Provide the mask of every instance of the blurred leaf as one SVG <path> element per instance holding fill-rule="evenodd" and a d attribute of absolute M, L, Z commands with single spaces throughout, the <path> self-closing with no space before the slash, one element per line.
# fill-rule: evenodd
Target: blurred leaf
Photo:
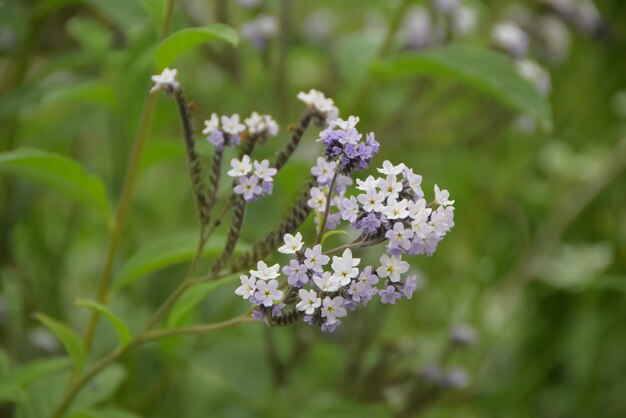
<path fill-rule="evenodd" d="M 66 28 L 68 33 L 81 45 L 84 50 L 92 52 L 99 55 L 105 53 L 110 49 L 111 39 L 111 32 L 99 22 L 93 19 L 81 17 L 73 17 L 68 21 Z"/>
<path fill-rule="evenodd" d="M 175 264 L 185 261 L 192 260 L 196 252 L 198 243 L 198 232 L 193 231 L 173 235 L 155 240 L 140 249 L 132 256 L 127 261 L 120 269 L 115 279 L 113 286 L 113 292 L 122 288 L 130 285 L 150 273 Z M 219 255 L 223 249 L 225 240 L 224 236 L 215 236 L 205 246 L 203 252 L 203 257 L 215 257 Z M 240 242 L 237 250 L 249 248 L 246 244 Z"/>
<path fill-rule="evenodd" d="M 180 141 L 170 140 L 153 140 L 147 144 L 142 155 L 141 166 L 143 172 L 155 164 L 168 159 L 184 159 L 186 154 L 184 146 Z"/>
<path fill-rule="evenodd" d="M 90 5 L 108 19 L 116 24 L 121 28 L 127 30 L 136 26 L 142 22 L 147 17 L 141 5 L 135 2 L 126 0 L 84 0 L 84 2 Z"/>
<path fill-rule="evenodd" d="M 188 50 L 203 43 L 218 39 L 228 42 L 233 45 L 238 45 L 238 34 L 234 29 L 226 25 L 220 24 L 212 24 L 204 27 L 192 28 L 184 29 L 174 33 L 162 41 L 158 46 L 155 53 L 155 65 L 160 69 L 168 66 L 179 56 Z"/>
<path fill-rule="evenodd" d="M 110 108 L 115 108 L 118 103 L 117 97 L 115 91 L 112 86 L 105 82 L 100 80 L 96 80 L 79 83 L 74 83 L 70 85 L 54 86 L 46 89 L 40 104 L 48 106 L 55 105 L 61 102 L 72 103 L 74 104 L 79 103 L 82 105 L 87 102 L 106 106 Z"/>
<path fill-rule="evenodd" d="M 333 236 L 338 235 L 344 235 L 349 237 L 351 235 L 346 231 L 338 229 L 334 230 L 328 231 L 324 233 L 321 240 L 321 244 L 323 245 L 326 240 L 327 239 Z"/>
<path fill-rule="evenodd" d="M 85 362 L 85 356 L 80 339 L 76 332 L 67 325 L 61 322 L 47 316 L 47 315 L 40 313 L 35 314 L 35 318 L 41 322 L 55 334 L 66 350 L 78 370 L 82 370 Z"/>
<path fill-rule="evenodd" d="M 38 18 L 43 17 L 49 14 L 57 9 L 70 5 L 74 4 L 78 4 L 83 0 L 43 0 L 34 4 L 33 5 L 33 16 Z"/>
<path fill-rule="evenodd" d="M 387 77 L 395 77 L 408 74 L 445 74 L 471 87 L 488 94 L 519 111 L 533 116 L 547 129 L 552 129 L 552 113 L 550 104 L 548 99 L 540 94 L 533 85 L 519 74 L 513 61 L 504 55 L 484 48 L 469 46 L 452 45 L 434 50 L 418 53 L 400 55 L 395 58 L 376 64 L 374 69 L 377 73 Z"/>
<path fill-rule="evenodd" d="M 140 418 L 139 415 L 117 409 L 105 408 L 107 409 L 96 409 L 83 410 L 70 414 L 68 418 Z"/>
<path fill-rule="evenodd" d="M 164 7 L 166 2 L 159 0 L 138 0 L 143 9 L 152 17 L 155 27 L 158 31 L 160 29 L 164 16 L 165 11 Z"/>
<path fill-rule="evenodd" d="M 178 327 L 182 324 L 189 313 L 212 292 L 225 284 L 229 283 L 235 278 L 239 277 L 239 274 L 234 274 L 218 280 L 192 286 L 182 295 L 174 305 L 171 310 L 167 320 L 167 327 L 172 328 Z"/>
<path fill-rule="evenodd" d="M 126 378 L 127 373 L 124 367 L 116 363 L 109 366 L 105 369 L 92 380 L 91 384 L 86 385 L 84 389 L 80 392 L 75 401 L 75 404 L 86 407 L 95 405 L 111 398 L 115 393 Z"/>
<path fill-rule="evenodd" d="M 79 299 L 74 303 L 78 306 L 90 308 L 98 312 L 103 315 L 109 320 L 116 330 L 120 341 L 120 346 L 125 346 L 131 341 L 132 337 L 131 333 L 129 329 L 122 319 L 120 318 L 109 309 L 101 304 L 97 302 L 90 300 Z"/>
<path fill-rule="evenodd" d="M 76 161 L 63 156 L 35 149 L 23 148 L 0 154 L 0 172 L 21 176 L 44 184 L 74 198 L 84 204 L 97 208 L 109 220 L 110 208 L 105 188 L 101 180 L 95 176 L 86 172 Z"/>
<path fill-rule="evenodd" d="M 0 384 L 0 406 L 4 402 L 19 402 L 24 400 L 24 394 L 22 390 L 16 385 L 12 384 Z"/>
<path fill-rule="evenodd" d="M 55 358 L 34 360 L 20 367 L 12 373 L 11 380 L 16 386 L 23 388 L 27 386 L 32 382 L 41 378 L 47 375 L 53 374 L 60 371 L 69 369 L 71 367 L 72 363 L 70 359 L 66 357 L 59 357 Z"/>
<path fill-rule="evenodd" d="M 358 32 L 342 36 L 337 43 L 337 59 L 342 80 L 348 85 L 353 86 L 361 84 L 367 76 L 369 66 L 376 56 L 379 45 L 382 39 L 379 35 L 371 32 Z"/>
<path fill-rule="evenodd" d="M 39 103 L 43 94 L 43 90 L 36 86 L 29 85 L 31 86 L 23 86 L 9 92 L 0 102 L 0 117 L 2 117 L 16 113 L 30 105 Z"/>

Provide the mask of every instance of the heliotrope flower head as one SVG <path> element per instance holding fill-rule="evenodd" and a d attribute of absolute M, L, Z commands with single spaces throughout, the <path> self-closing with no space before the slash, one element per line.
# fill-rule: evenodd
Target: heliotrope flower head
<path fill-rule="evenodd" d="M 336 120 L 340 111 L 338 109 L 335 105 L 333 99 L 326 97 L 323 93 L 313 89 L 311 89 L 308 93 L 300 92 L 297 97 L 300 100 L 306 104 L 309 109 L 319 115 L 328 122 Z"/>
<path fill-rule="evenodd" d="M 350 173 L 354 171 L 365 169 L 368 166 L 379 149 L 379 144 L 375 139 L 374 133 L 369 133 L 365 137 L 355 128 L 359 122 L 359 117 L 350 116 L 347 120 L 338 119 L 330 122 L 328 128 L 321 132 L 318 140 L 325 144 L 324 155 L 326 160 L 336 162 L 339 166 L 342 173 Z"/>

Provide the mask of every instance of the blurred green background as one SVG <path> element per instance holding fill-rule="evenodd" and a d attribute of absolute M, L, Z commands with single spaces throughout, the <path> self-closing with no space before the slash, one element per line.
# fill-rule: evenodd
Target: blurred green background
<path fill-rule="evenodd" d="M 281 134 L 259 150 L 259 156 L 270 157 L 287 141 L 289 124 L 296 122 L 304 107 L 296 99 L 297 92 L 315 87 L 335 99 L 342 116 L 360 115 L 362 130 L 375 131 L 382 148 L 374 164 L 403 162 L 423 176 L 427 195 L 435 183 L 449 190 L 456 201 L 456 226 L 432 257 L 412 258 L 412 267 L 423 274 L 426 286 L 411 299 L 389 306 L 376 302 L 352 314 L 334 334 L 323 334 L 303 324 L 284 329 L 251 324 L 200 337 L 172 338 L 134 350 L 86 387 L 71 416 L 76 417 L 374 417 L 626 417 L 626 27 L 626 3 L 620 0 L 566 1 L 413 1 L 182 0 L 175 2 L 171 31 L 218 22 L 234 27 L 242 36 L 237 48 L 215 40 L 180 55 L 173 64 L 193 106 L 197 129 L 211 113 L 248 115 L 252 111 L 272 114 L 281 125 Z M 152 75 L 157 73 L 152 59 L 166 11 L 163 0 L 0 0 L 0 150 L 7 153 L 26 146 L 70 157 L 103 181 L 112 206 L 117 202 Z M 65 352 L 53 335 L 31 316 L 42 311 L 83 333 L 90 311 L 73 305 L 77 298 L 94 298 L 108 243 L 107 221 L 93 206 L 18 175 L 0 158 L 0 417 L 48 417 L 70 377 L 68 367 L 52 367 Z M 133 283 L 115 293 L 109 305 L 136 332 L 186 273 L 188 256 L 172 257 L 173 248 L 186 248 L 195 237 L 197 224 L 175 103 L 162 94 L 158 96 L 127 223 L 112 275 L 135 274 Z M 512 61 L 530 58 L 544 69 L 537 89 L 529 82 L 519 84 L 522 96 L 550 102 L 552 130 L 528 116 L 507 85 L 494 92 L 468 77 L 462 68 L 481 70 L 487 80 L 500 80 L 499 68 L 479 59 L 451 72 L 425 65 L 394 73 L 396 60 L 447 49 L 448 44 L 462 44 Z M 274 194 L 248 208 L 242 244 L 251 244 L 281 219 L 303 186 L 319 151 L 317 128 L 309 131 L 295 155 L 277 178 Z M 243 313 L 249 306 L 233 294 L 237 281 L 230 280 L 210 293 L 182 320 L 186 324 L 211 322 Z M 523 54 L 506 48 L 494 33 L 494 24 L 513 21 L 528 37 Z M 116 346 L 115 331 L 103 320 L 95 333 L 94 360 Z M 474 328 L 479 339 L 468 347 L 452 347 L 450 331 L 462 323 Z M 158 261 L 143 271 L 127 273 L 138 256 L 150 254 Z M 197 147 L 207 163 L 212 151 L 199 133 Z M 9 384 L 30 371 L 15 395 Z M 215 250 L 202 261 L 200 272 L 209 267 Z M 302 229 L 312 237 L 311 218 Z"/>

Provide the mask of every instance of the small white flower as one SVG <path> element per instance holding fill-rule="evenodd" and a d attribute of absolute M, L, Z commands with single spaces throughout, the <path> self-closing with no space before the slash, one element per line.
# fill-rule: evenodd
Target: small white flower
<path fill-rule="evenodd" d="M 340 286 L 345 286 L 349 284 L 351 280 L 359 275 L 359 270 L 357 267 L 360 262 L 360 258 L 353 258 L 350 249 L 346 249 L 341 257 L 333 256 L 331 267 L 334 273 L 333 275 L 339 282 Z"/>
<path fill-rule="evenodd" d="M 226 174 L 232 177 L 237 177 L 244 176 L 248 174 L 252 171 L 252 166 L 250 158 L 248 155 L 244 155 L 241 160 L 233 159 L 231 161 L 231 169 Z"/>
<path fill-rule="evenodd" d="M 339 317 L 343 317 L 347 315 L 347 312 L 343 305 L 344 305 L 344 297 L 338 296 L 332 299 L 327 296 L 323 301 L 322 313 L 322 317 L 325 317 L 327 320 L 327 324 L 331 325 L 335 323 Z"/>
<path fill-rule="evenodd" d="M 264 115 L 264 121 L 266 126 L 266 130 L 269 136 L 275 136 L 277 135 L 279 131 L 279 127 L 277 123 L 268 115 Z"/>
<path fill-rule="evenodd" d="M 525 55 L 527 53 L 529 40 L 527 34 L 516 24 L 512 22 L 501 22 L 493 25 L 491 32 L 491 38 L 495 46 L 504 50 L 517 57 Z"/>
<path fill-rule="evenodd" d="M 313 276 L 313 281 L 317 287 L 321 290 L 325 292 L 334 292 L 340 289 L 340 283 L 336 276 L 327 270 L 326 272 L 323 272 L 322 276 L 316 276 L 318 275 Z"/>
<path fill-rule="evenodd" d="M 261 195 L 263 191 L 262 187 L 259 184 L 259 180 L 256 175 L 252 175 L 249 177 L 245 176 L 239 177 L 239 183 L 235 186 L 233 190 L 236 194 L 243 195 L 244 199 L 249 201 L 256 197 Z"/>
<path fill-rule="evenodd" d="M 367 212 L 371 212 L 374 211 L 379 212 L 382 210 L 385 197 L 382 193 L 378 192 L 374 189 L 370 189 L 364 194 L 358 195 L 357 198 L 358 202 L 362 204 L 362 208 Z"/>
<path fill-rule="evenodd" d="M 275 176 L 277 172 L 276 169 L 269 166 L 270 162 L 266 159 L 260 162 L 254 160 L 254 171 L 255 175 L 259 177 L 261 180 L 269 182 L 273 181 L 273 176 Z"/>
<path fill-rule="evenodd" d="M 249 274 L 253 277 L 256 277 L 261 280 L 265 280 L 274 279 L 278 277 L 280 273 L 279 272 L 280 267 L 278 263 L 270 267 L 263 261 L 257 261 L 257 270 L 251 270 Z"/>
<path fill-rule="evenodd" d="M 384 253 L 380 260 L 381 266 L 376 270 L 379 277 L 384 278 L 388 277 L 390 281 L 394 282 L 398 282 L 401 278 L 401 274 L 407 272 L 409 268 L 409 263 L 402 261 L 400 257 L 390 256 Z"/>
<path fill-rule="evenodd" d="M 278 252 L 285 254 L 294 254 L 302 248 L 303 244 L 302 238 L 302 234 L 298 232 L 295 236 L 290 234 L 284 234 L 284 245 L 278 248 Z"/>
<path fill-rule="evenodd" d="M 371 191 L 375 191 L 377 184 L 378 186 L 379 180 L 370 175 L 364 181 L 359 179 L 356 180 L 357 184 L 357 189 L 367 192 Z"/>
<path fill-rule="evenodd" d="M 283 296 L 283 292 L 278 289 L 278 281 L 274 280 L 267 281 L 269 282 L 261 281 L 257 282 L 257 290 L 254 295 L 257 300 L 264 306 L 269 307 L 273 305 L 275 301 L 280 300 Z"/>
<path fill-rule="evenodd" d="M 378 186 L 385 197 L 388 197 L 393 199 L 397 198 L 399 194 L 403 189 L 402 182 L 397 180 L 396 176 L 392 175 L 389 175 L 385 178 L 380 178 L 377 183 Z"/>
<path fill-rule="evenodd" d="M 422 176 L 414 173 L 412 169 L 406 167 L 403 173 L 406 180 L 408 184 L 410 189 L 417 195 L 417 198 L 422 198 L 424 194 L 421 187 L 422 180 Z"/>
<path fill-rule="evenodd" d="M 454 225 L 454 207 L 450 206 L 446 207 L 440 206 L 437 210 L 433 212 L 430 221 L 430 225 L 438 236 L 442 237 L 448 233 Z"/>
<path fill-rule="evenodd" d="M 243 297 L 243 299 L 247 299 L 253 295 L 256 290 L 256 280 L 253 276 L 249 277 L 245 275 L 240 275 L 241 286 L 235 290 L 235 294 Z"/>
<path fill-rule="evenodd" d="M 297 96 L 299 100 L 303 101 L 308 107 L 316 110 L 325 116 L 327 120 L 332 121 L 337 119 L 338 113 L 338 108 L 334 105 L 334 101 L 330 98 L 326 98 L 324 94 L 313 89 L 308 93 L 300 92 Z"/>
<path fill-rule="evenodd" d="M 333 128 L 335 126 L 342 130 L 346 131 L 351 128 L 355 128 L 358 123 L 359 123 L 360 119 L 359 117 L 353 116 L 349 116 L 348 120 L 344 120 L 340 118 L 336 119 L 332 124 Z"/>
<path fill-rule="evenodd" d="M 392 220 L 397 219 L 402 219 L 408 216 L 409 212 L 407 209 L 408 205 L 408 201 L 405 199 L 398 200 L 391 198 L 389 198 L 386 205 L 382 209 L 381 213 L 385 215 L 388 219 Z"/>
<path fill-rule="evenodd" d="M 307 269 L 317 272 L 321 273 L 324 269 L 322 267 L 326 265 L 330 261 L 330 257 L 326 255 L 322 254 L 322 248 L 320 244 L 319 244 L 310 249 L 305 249 L 305 258 L 304 263 Z"/>
<path fill-rule="evenodd" d="M 218 114 L 213 113 L 210 119 L 204 121 L 205 127 L 202 132 L 205 135 L 210 135 L 214 130 L 218 130 L 219 128 L 219 119 L 217 115 Z"/>
<path fill-rule="evenodd" d="M 307 203 L 309 207 L 313 209 L 321 212 L 325 212 L 327 202 L 327 198 L 325 194 L 321 189 L 315 187 L 311 189 L 310 198 Z"/>
<path fill-rule="evenodd" d="M 155 85 L 151 88 L 150 93 L 151 94 L 163 89 L 167 90 L 177 90 L 180 86 L 179 82 L 176 81 L 177 70 L 173 69 L 165 68 L 160 75 L 153 75 L 151 78 Z"/>
<path fill-rule="evenodd" d="M 383 167 L 381 168 L 377 168 L 377 171 L 388 176 L 396 176 L 400 174 L 404 170 L 406 166 L 402 163 L 396 166 L 395 166 L 388 160 L 387 160 L 383 162 Z"/>
<path fill-rule="evenodd" d="M 440 190 L 438 186 L 436 185 L 434 186 L 435 196 L 435 201 L 440 205 L 445 207 L 454 204 L 454 200 L 449 200 L 450 195 L 448 191 L 444 189 L 445 190 Z"/>
<path fill-rule="evenodd" d="M 304 311 L 308 315 L 313 315 L 316 309 L 321 306 L 321 299 L 318 297 L 316 291 L 312 290 L 299 289 L 298 293 L 301 300 L 296 306 L 296 310 Z"/>
<path fill-rule="evenodd" d="M 256 112 L 252 112 L 251 116 L 243 121 L 247 127 L 250 134 L 257 134 L 262 133 L 265 129 L 265 124 L 264 119 L 261 115 Z"/>
<path fill-rule="evenodd" d="M 221 116 L 222 127 L 223 131 L 229 134 L 234 135 L 238 135 L 245 130 L 245 125 L 240 123 L 240 116 L 237 114 L 233 114 L 230 118 L 226 116 Z"/>

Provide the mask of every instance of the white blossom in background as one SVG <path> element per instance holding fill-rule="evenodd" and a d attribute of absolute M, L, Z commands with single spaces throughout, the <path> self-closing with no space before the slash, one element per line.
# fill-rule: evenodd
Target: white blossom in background
<path fill-rule="evenodd" d="M 333 99 L 327 98 L 323 93 L 313 89 L 311 89 L 308 93 L 300 92 L 297 97 L 310 108 L 323 115 L 327 121 L 333 121 L 337 119 L 339 113 L 338 109 L 334 104 Z"/>
<path fill-rule="evenodd" d="M 491 38 L 493 43 L 496 47 L 505 51 L 515 57 L 521 57 L 526 55 L 528 51 L 529 43 L 528 35 L 516 23 L 505 21 L 494 25 L 491 30 Z"/>
<path fill-rule="evenodd" d="M 520 75 L 532 83 L 538 91 L 544 95 L 548 95 L 551 90 L 551 81 L 550 76 L 546 69 L 541 66 L 535 61 L 529 59 L 525 59 L 516 62 L 517 69 Z"/>

